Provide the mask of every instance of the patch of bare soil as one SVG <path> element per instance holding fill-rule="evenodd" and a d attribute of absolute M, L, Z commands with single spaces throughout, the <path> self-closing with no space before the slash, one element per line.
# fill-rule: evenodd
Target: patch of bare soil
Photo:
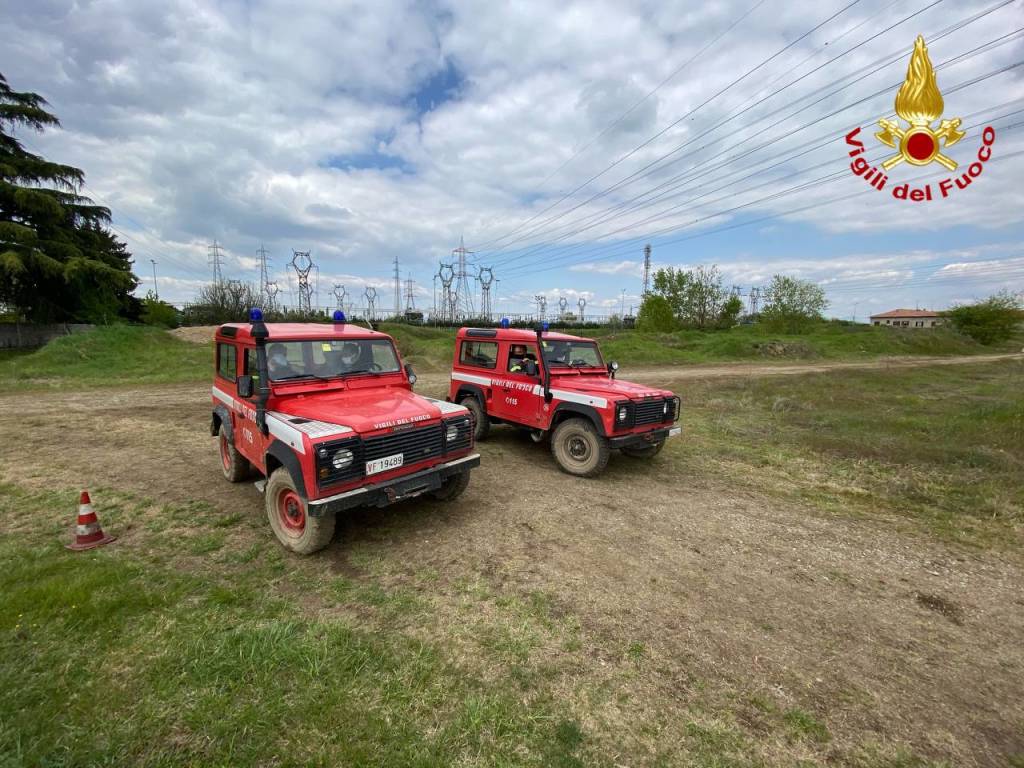
<path fill-rule="evenodd" d="M 461 583 L 482 583 L 493 593 L 512 596 L 547 595 L 559 612 L 579 617 L 584 654 L 558 691 L 571 709 L 584 712 L 589 732 L 605 733 L 625 751 L 659 748 L 650 723 L 686 723 L 711 697 L 743 717 L 754 699 L 813 713 L 831 733 L 830 745 L 805 757 L 819 763 L 843 761 L 844 750 L 866 742 L 907 745 L 919 753 L 960 766 L 1002 766 L 1024 749 L 1022 562 L 1004 554 L 961 550 L 879 524 L 845 519 L 732 488 L 728 476 L 697 476 L 686 471 L 686 437 L 668 446 L 685 470 L 669 475 L 669 462 L 614 456 L 605 475 L 590 481 L 559 473 L 546 447 L 504 426 L 479 447 L 483 460 L 464 496 L 450 505 L 410 502 L 382 510 L 357 511 L 340 522 L 338 536 L 326 553 L 294 563 L 300 572 L 337 572 L 356 580 L 371 574 L 393 584 L 414 583 L 416 573 L 437 573 L 425 597 L 444 616 L 451 634 L 459 634 Z M 208 430 L 209 389 L 187 385 L 130 390 L 0 395 L 0 480 L 35 487 L 112 487 L 160 502 L 206 501 L 222 516 L 240 515 L 255 523 L 263 520 L 262 499 L 252 485 L 224 482 Z M 610 680 L 608 671 L 631 646 L 645 649 L 629 684 L 598 701 L 588 695 Z M 781 765 L 798 755 L 773 734 L 765 737 L 765 756 Z M 269 527 L 253 524 L 236 534 L 258 542 L 273 546 Z M 666 383 L 691 369 L 645 370 L 644 379 Z M 423 390 L 441 395 L 447 377 L 424 376 Z M 145 546 L 128 535 L 119 547 Z"/>
<path fill-rule="evenodd" d="M 191 343 L 208 343 L 212 341 L 216 330 L 219 326 L 196 326 L 192 327 L 183 327 L 167 331 L 172 335 L 178 338 Z"/>

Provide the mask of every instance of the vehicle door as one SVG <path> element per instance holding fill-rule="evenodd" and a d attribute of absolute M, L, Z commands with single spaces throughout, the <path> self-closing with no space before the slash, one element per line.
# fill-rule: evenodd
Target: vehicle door
<path fill-rule="evenodd" d="M 536 343 L 525 343 L 510 342 L 502 344 L 499 362 L 499 375 L 495 377 L 494 416 L 531 427 L 539 425 L 542 419 L 542 410 L 543 400 L 539 370 L 536 375 L 529 375 L 528 370 L 528 360 L 539 366 L 540 360 Z"/>
<path fill-rule="evenodd" d="M 261 470 L 265 470 L 264 459 L 270 440 L 270 436 L 264 436 L 256 424 L 256 398 L 261 382 L 256 357 L 255 347 L 245 347 L 242 358 L 241 375 L 251 376 L 253 380 L 253 397 L 248 399 L 238 398 L 239 410 L 236 414 L 236 447 L 243 456 Z"/>

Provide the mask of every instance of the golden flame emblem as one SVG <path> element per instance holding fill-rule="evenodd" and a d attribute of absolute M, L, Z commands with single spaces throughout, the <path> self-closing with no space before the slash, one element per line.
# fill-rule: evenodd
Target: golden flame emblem
<path fill-rule="evenodd" d="M 884 119 L 878 121 L 882 130 L 875 134 L 879 141 L 898 150 L 898 154 L 881 163 L 884 169 L 888 170 L 903 161 L 916 166 L 923 166 L 936 161 L 951 171 L 956 169 L 957 163 L 943 154 L 941 150 L 961 140 L 966 134 L 958 129 L 962 119 L 942 120 L 937 130 L 932 129 L 931 124 L 941 116 L 944 106 L 943 100 L 923 37 L 919 35 L 916 40 L 909 64 L 905 81 L 898 90 L 895 101 L 895 113 L 910 125 L 908 129 L 902 128 L 899 123 Z"/>

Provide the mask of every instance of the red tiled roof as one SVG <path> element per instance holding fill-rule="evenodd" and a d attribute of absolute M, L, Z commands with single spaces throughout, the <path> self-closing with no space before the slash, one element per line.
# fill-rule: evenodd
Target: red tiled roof
<path fill-rule="evenodd" d="M 940 313 L 929 310 L 907 309 L 897 309 L 878 314 L 871 315 L 871 318 L 924 318 L 941 317 Z"/>

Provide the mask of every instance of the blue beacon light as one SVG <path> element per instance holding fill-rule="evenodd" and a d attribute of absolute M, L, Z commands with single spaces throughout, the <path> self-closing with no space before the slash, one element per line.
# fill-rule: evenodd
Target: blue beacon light
<path fill-rule="evenodd" d="M 263 314 L 260 308 L 252 308 L 249 314 L 249 318 L 251 323 L 263 322 Z"/>
<path fill-rule="evenodd" d="M 508 317 L 503 317 L 500 322 L 502 328 L 507 330 L 510 326 L 510 321 Z"/>
<path fill-rule="evenodd" d="M 333 321 L 336 323 L 345 323 L 346 321 L 345 313 L 340 310 L 335 310 L 333 314 Z"/>

